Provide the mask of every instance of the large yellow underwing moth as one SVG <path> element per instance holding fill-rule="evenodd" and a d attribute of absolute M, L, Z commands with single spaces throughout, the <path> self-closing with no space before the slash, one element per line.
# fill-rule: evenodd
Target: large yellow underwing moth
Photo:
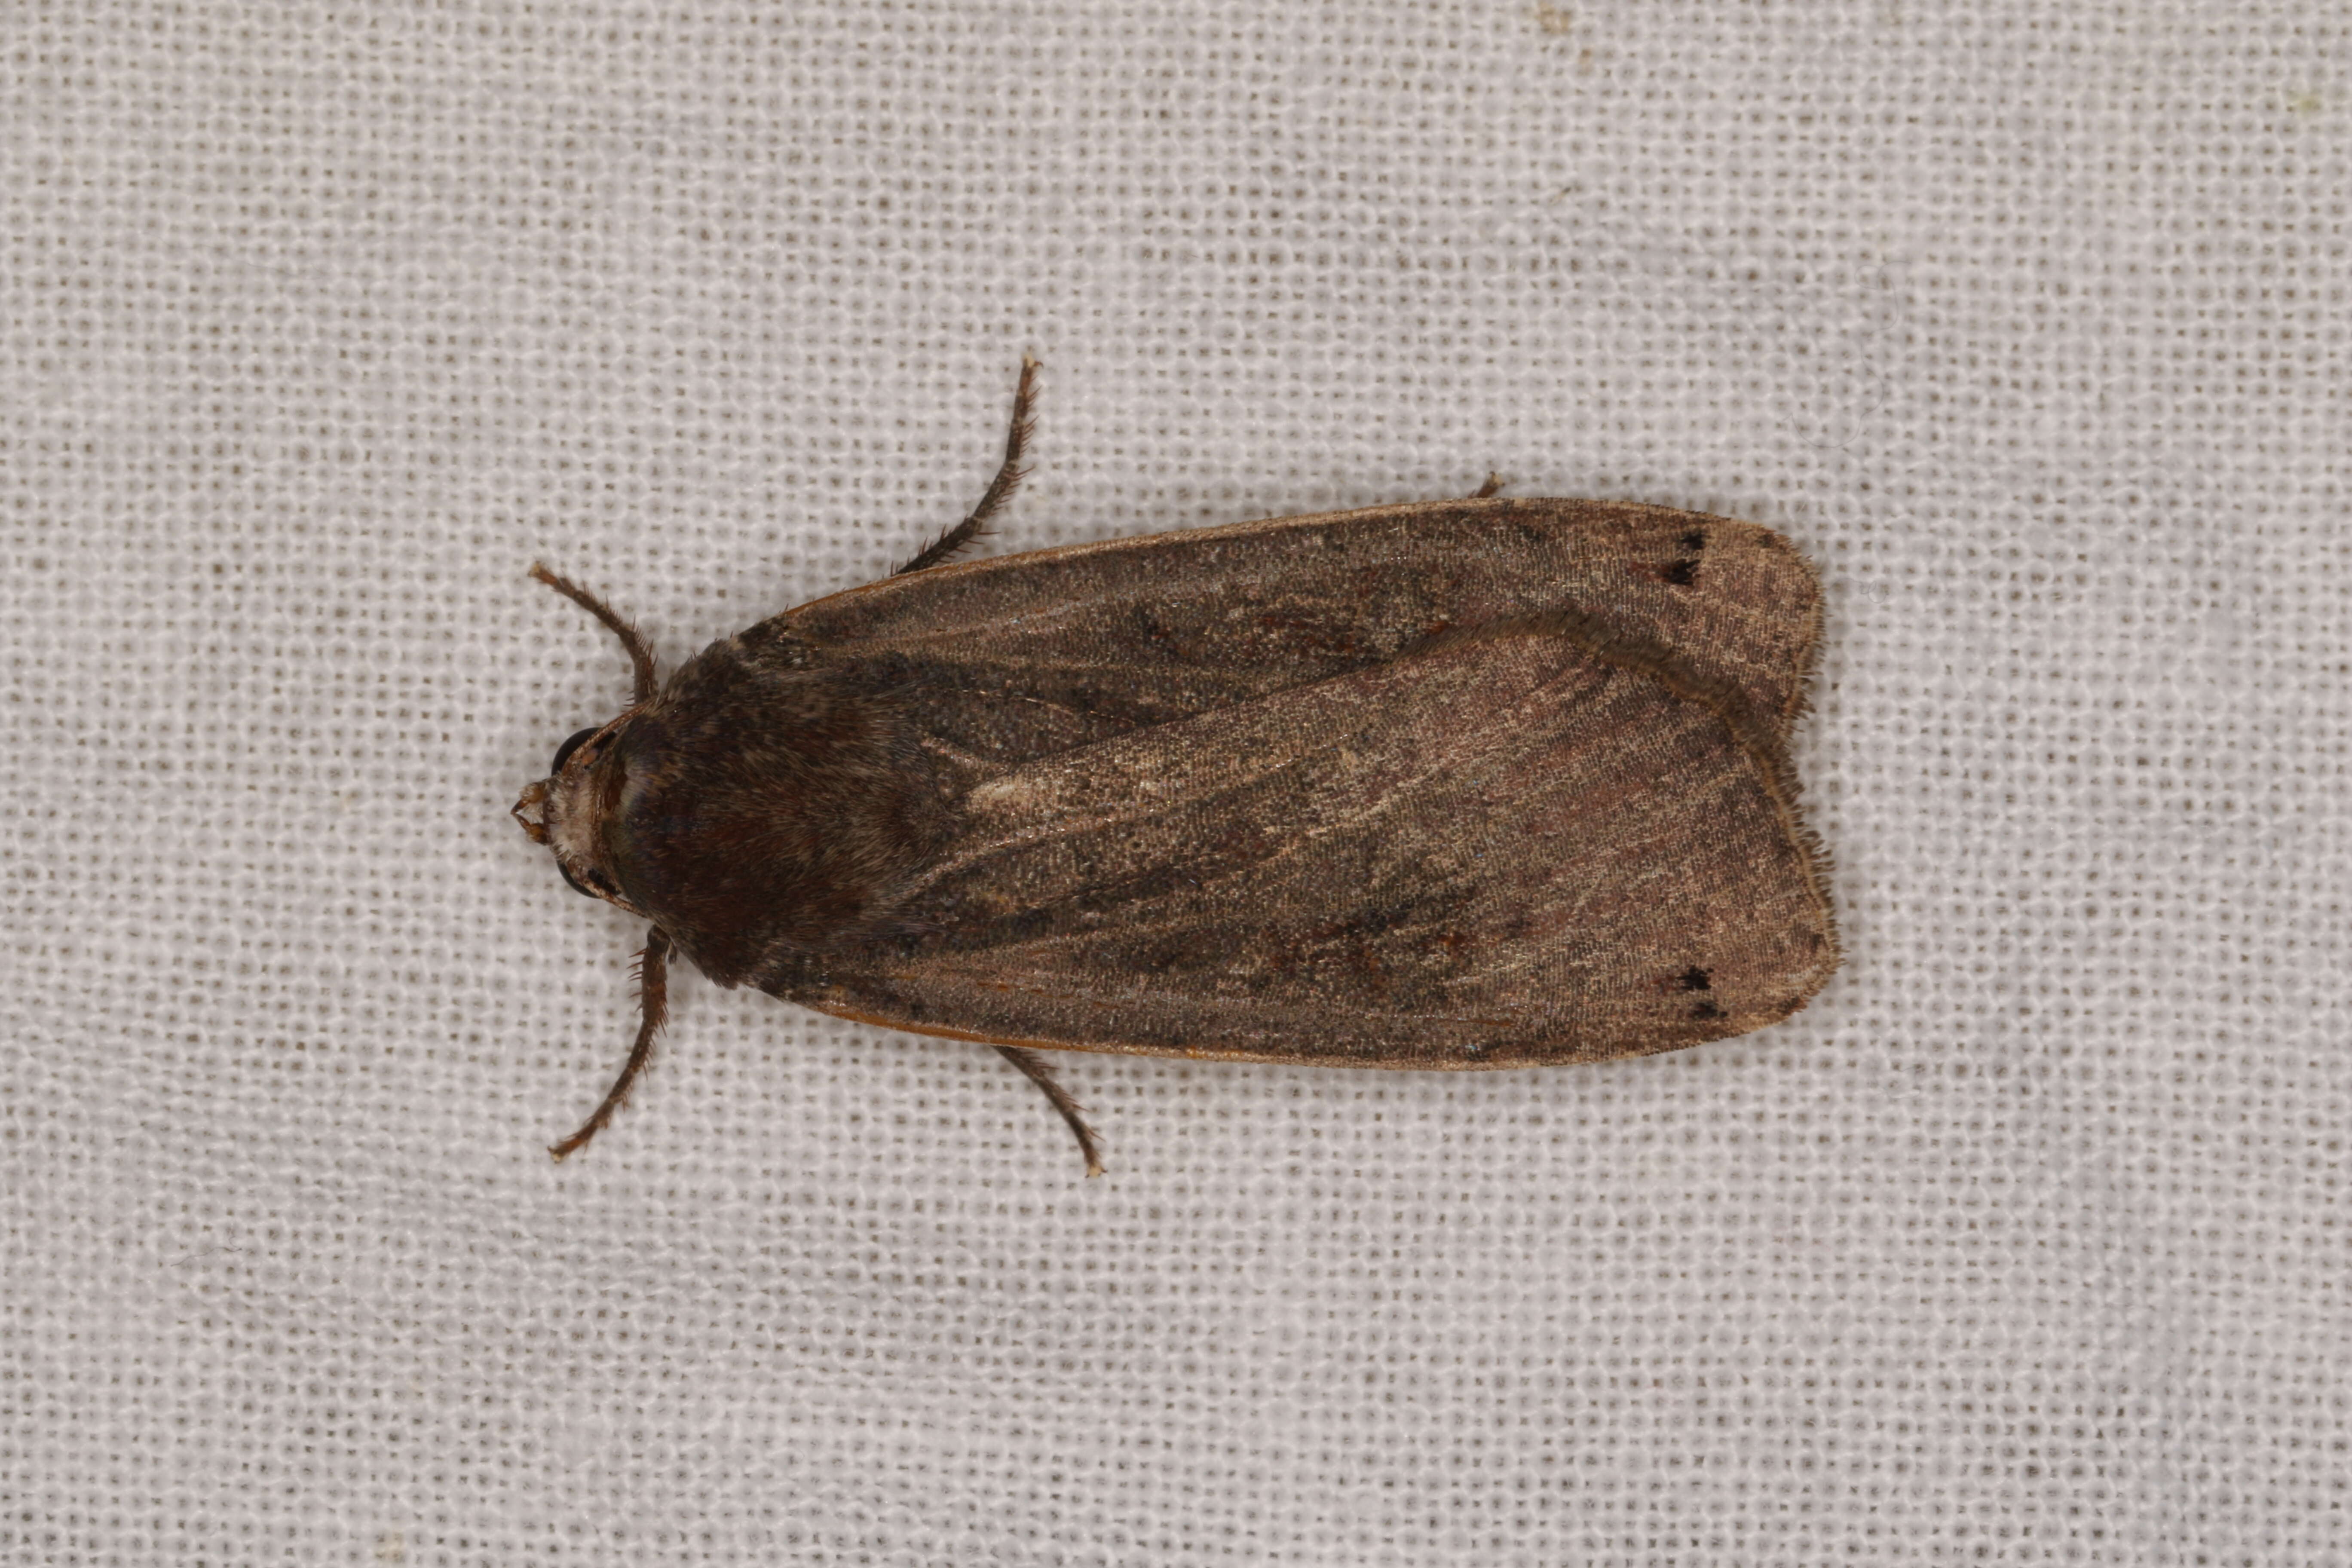
<path fill-rule="evenodd" d="M 1003 462 L 973 513 L 888 578 L 805 604 L 714 644 L 661 681 L 647 642 L 598 597 L 539 565 L 532 572 L 617 634 L 635 666 L 635 695 L 620 715 L 568 739 L 513 812 L 572 887 L 648 921 L 636 1042 L 604 1103 L 553 1154 L 565 1157 L 604 1127 L 650 1056 L 674 951 L 724 987 L 745 984 L 842 1018 L 993 1045 L 1047 1094 L 1097 1174 L 1097 1139 L 1034 1047 L 1389 1068 L 1479 1069 L 1580 1062 L 1670 1050 L 1763 1027 L 1802 1007 L 1839 963 L 1823 853 L 1799 818 L 1787 738 L 1804 703 L 1822 620 L 1815 574 L 1783 536 L 1750 522 L 1625 502 L 1477 496 L 1166 533 L 948 564 L 1020 482 L 1037 363 L 1024 360 Z"/>

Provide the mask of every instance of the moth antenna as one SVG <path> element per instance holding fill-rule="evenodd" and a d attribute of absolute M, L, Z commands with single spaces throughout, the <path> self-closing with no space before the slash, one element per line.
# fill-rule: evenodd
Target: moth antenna
<path fill-rule="evenodd" d="M 642 1023 L 634 1045 L 622 1071 L 598 1108 L 574 1133 L 549 1149 L 555 1161 L 562 1162 L 601 1132 L 625 1101 L 637 1076 L 649 1061 L 654 1038 L 666 1019 L 666 962 L 671 942 L 660 926 L 649 927 L 646 944 L 636 962 Z"/>
<path fill-rule="evenodd" d="M 528 574 L 591 613 L 621 640 L 635 668 L 635 689 L 632 706 L 641 706 L 650 700 L 657 688 L 656 662 L 649 645 L 635 626 L 614 611 L 601 597 L 536 563 Z"/>
<path fill-rule="evenodd" d="M 1083 1109 L 1055 1079 L 1049 1067 L 1033 1051 L 1020 1047 L 1000 1045 L 994 1047 L 1008 1061 L 1031 1079 L 1045 1094 L 1074 1132 L 1086 1162 L 1087 1177 L 1098 1176 L 1104 1173 L 1095 1132 L 1084 1119 Z"/>
<path fill-rule="evenodd" d="M 1003 461 L 975 510 L 961 522 L 943 532 L 935 542 L 897 570 L 894 575 L 918 572 L 947 560 L 982 533 L 987 519 L 1011 497 L 1028 472 L 1019 465 L 1034 424 L 1033 410 L 1035 380 L 1042 363 L 1025 354 L 1016 389 Z"/>

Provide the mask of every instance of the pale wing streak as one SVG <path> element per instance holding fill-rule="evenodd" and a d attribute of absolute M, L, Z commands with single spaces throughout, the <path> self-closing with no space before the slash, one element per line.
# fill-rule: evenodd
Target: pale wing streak
<path fill-rule="evenodd" d="M 1499 716 L 1481 732 L 1489 739 L 1466 758 L 1459 750 L 1435 752 L 1430 764 L 1400 780 L 1362 810 L 1287 833 L 1278 852 L 1193 885 L 1197 892 L 1162 894 L 1160 901 L 1185 900 L 1183 907 L 1164 907 L 1157 918 L 1130 910 L 1127 918 L 1138 928 L 1171 932 L 1186 929 L 1221 929 L 1227 920 L 1192 902 L 1218 883 L 1258 873 L 1309 853 L 1321 841 L 1398 808 L 1433 780 L 1453 777 L 1465 770 L 1492 772 L 1483 765 L 1512 749 L 1526 732 L 1517 720 L 1537 716 L 1559 686 L 1591 671 L 1590 665 L 1566 667 L 1525 693 L 1508 716 Z M 1092 940 L 1092 932 L 1077 931 L 1035 937 L 991 949 L 990 967 L 1002 963 L 1004 954 L 1022 953 L 1041 959 L 1075 949 Z M 1053 837 L 1067 825 L 1066 819 L 1025 834 L 1029 839 Z M 973 863 L 1008 844 L 1000 839 L 963 858 Z M 1188 799 L 1187 805 L 1207 805 L 1228 790 L 1219 790 Z M 1146 981 L 1124 994 L 1139 1001 L 1152 995 Z M 1566 779 L 1558 787 L 1570 789 L 1578 780 Z M 1589 768 L 1578 779 L 1592 776 Z M 1418 1018 L 1428 1015 L 1397 1014 Z"/>
<path fill-rule="evenodd" d="M 1213 787 L 1187 787 L 1191 781 L 1179 776 L 1158 799 L 1142 793 L 1112 800 L 1095 809 L 1053 811 L 1052 798 L 1031 807 L 1040 817 L 1033 826 L 1003 827 L 980 845 L 940 861 L 907 888 L 905 896 L 914 896 L 1000 852 L 1034 845 L 1048 838 L 1161 816 L 1176 805 L 1203 805 L 1300 765 L 1309 757 L 1342 748 L 1352 736 L 1342 733 L 1304 755 L 1281 756 L 1255 748 L 1242 748 L 1244 756 L 1277 758 L 1264 765 L 1235 773 L 1221 763 L 1213 767 Z M 1285 698 L 1360 679 L 1357 671 L 1151 729 L 1160 743 L 1190 725 L 1207 731 L 1248 728 L 1248 715 Z M 1085 766 L 1085 760 L 1116 756 L 1117 748 L 1137 746 L 1133 735 L 1122 735 L 1034 762 L 974 786 L 974 794 L 1024 771 L 1039 770 L 1046 779 Z M 1408 792 L 1454 758 L 1451 753 L 1409 777 L 1361 813 L 1302 830 L 1292 841 L 1303 846 L 1379 812 L 1394 808 L 1391 797 Z M 1202 755 L 1230 756 L 1231 748 L 1203 748 Z M 1507 737 L 1511 726 L 1498 722 L 1490 733 Z M 1519 705 L 1526 708 L 1539 697 L 1540 687 Z M 1352 704 L 1360 709 L 1371 700 L 1368 697 Z"/>
<path fill-rule="evenodd" d="M 1005 828 L 971 848 L 940 860 L 907 886 L 902 897 L 910 898 L 997 855 L 1035 846 L 1049 840 L 1160 816 L 1171 804 L 1206 804 L 1280 772 L 1297 767 L 1303 759 L 1290 758 L 1232 781 L 1227 786 L 1192 795 L 1179 795 L 1175 801 L 1139 801 L 1132 806 L 1112 806 L 1081 815 L 1062 814 L 1044 816 L 1030 826 Z"/>

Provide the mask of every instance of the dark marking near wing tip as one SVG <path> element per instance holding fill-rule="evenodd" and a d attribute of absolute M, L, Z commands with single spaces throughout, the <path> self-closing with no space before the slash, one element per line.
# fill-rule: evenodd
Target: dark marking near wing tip
<path fill-rule="evenodd" d="M 1701 1001 L 1690 1010 L 1689 1016 L 1696 1020 L 1710 1020 L 1722 1018 L 1726 1016 L 1723 1011 L 1712 999 Z"/>
<path fill-rule="evenodd" d="M 1691 553 L 1672 562 L 1663 568 L 1661 574 L 1667 583 L 1676 585 L 1691 585 L 1696 580 L 1700 563 L 1696 554 L 1706 548 L 1706 537 L 1705 530 L 1694 529 L 1680 535 L 1678 545 L 1681 550 Z"/>
<path fill-rule="evenodd" d="M 1696 966 L 1692 966 L 1682 973 L 1678 979 L 1679 987 L 1685 991 L 1706 991 L 1711 989 L 1711 972 Z"/>

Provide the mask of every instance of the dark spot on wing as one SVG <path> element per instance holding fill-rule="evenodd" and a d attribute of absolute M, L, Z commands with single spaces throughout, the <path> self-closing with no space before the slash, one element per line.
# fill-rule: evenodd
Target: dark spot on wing
<path fill-rule="evenodd" d="M 1695 529 L 1681 534 L 1678 544 L 1685 555 L 1668 563 L 1661 572 L 1665 581 L 1675 585 L 1689 585 L 1696 582 L 1700 563 L 1697 553 L 1704 550 L 1706 541 L 1706 531 Z"/>

